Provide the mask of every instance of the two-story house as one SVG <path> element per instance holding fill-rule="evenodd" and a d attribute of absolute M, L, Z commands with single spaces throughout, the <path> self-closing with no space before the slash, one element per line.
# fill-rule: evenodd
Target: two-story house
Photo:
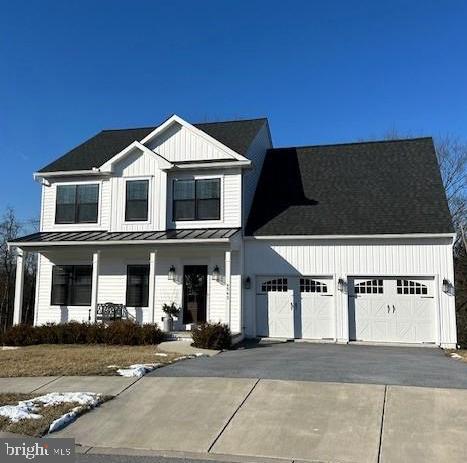
<path fill-rule="evenodd" d="M 452 247 L 454 234 L 431 138 L 295 148 L 273 148 L 267 119 L 191 124 L 175 115 L 157 127 L 102 131 L 33 175 L 42 184 L 41 231 L 10 243 L 18 248 L 15 323 L 21 322 L 22 279 L 24 252 L 38 252 L 35 323 L 95 320 L 98 303 L 124 304 L 131 316 L 141 323 L 162 322 L 162 304 L 173 302 L 182 308 L 175 328 L 188 331 L 194 322 L 219 321 L 228 324 L 233 332 L 252 337 L 300 338 L 341 342 L 355 341 L 425 343 L 454 347 L 456 343 Z"/>

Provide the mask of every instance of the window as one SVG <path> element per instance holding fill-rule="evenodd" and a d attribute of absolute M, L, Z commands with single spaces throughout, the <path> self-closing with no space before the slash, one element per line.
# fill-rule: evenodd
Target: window
<path fill-rule="evenodd" d="M 126 196 L 125 217 L 125 221 L 144 221 L 148 220 L 148 191 L 149 181 L 147 180 L 126 181 Z"/>
<path fill-rule="evenodd" d="M 126 305 L 130 307 L 148 307 L 149 281 L 149 265 L 129 265 L 127 268 L 127 282 Z"/>
<path fill-rule="evenodd" d="M 396 286 L 397 290 L 397 294 L 412 295 L 416 294 L 423 295 L 428 295 L 428 289 L 426 285 L 416 282 L 408 280 L 397 280 L 397 284 Z"/>
<path fill-rule="evenodd" d="M 270 280 L 263 283 L 262 282 L 261 291 L 264 292 L 286 292 L 288 289 L 288 282 L 287 278 L 277 278 L 279 279 Z"/>
<path fill-rule="evenodd" d="M 383 280 L 381 279 L 372 280 L 364 281 L 355 285 L 354 289 L 356 294 L 383 294 Z"/>
<path fill-rule="evenodd" d="M 57 305 L 82 306 L 87 306 L 91 305 L 92 277 L 92 265 L 68 265 L 66 266 L 54 266 L 52 272 L 52 284 L 51 305 Z"/>
<path fill-rule="evenodd" d="M 312 279 L 306 278 L 300 278 L 300 292 L 310 292 L 327 293 L 327 284 Z"/>
<path fill-rule="evenodd" d="M 220 178 L 215 179 L 181 180 L 174 180 L 173 189 L 173 220 L 220 220 Z"/>
<path fill-rule="evenodd" d="M 97 223 L 98 211 L 99 184 L 82 184 L 80 185 L 57 185 L 55 224 L 91 223 Z"/>

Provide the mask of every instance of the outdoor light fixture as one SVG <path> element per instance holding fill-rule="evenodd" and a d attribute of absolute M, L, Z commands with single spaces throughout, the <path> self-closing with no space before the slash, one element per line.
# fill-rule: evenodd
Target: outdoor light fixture
<path fill-rule="evenodd" d="M 450 280 L 444 279 L 443 278 L 442 287 L 443 292 L 448 293 L 449 293 L 451 285 L 449 281 Z"/>
<path fill-rule="evenodd" d="M 345 281 L 341 278 L 339 278 L 338 281 L 338 290 L 342 292 L 344 291 L 345 287 Z"/>
<path fill-rule="evenodd" d="M 244 288 L 246 289 L 250 289 L 251 287 L 251 280 L 249 276 L 247 276 L 244 281 Z"/>
<path fill-rule="evenodd" d="M 175 281 L 176 275 L 176 271 L 174 266 L 172 264 L 171 266 L 168 273 L 168 280 Z"/>
<path fill-rule="evenodd" d="M 212 275 L 212 279 L 215 281 L 219 281 L 220 273 L 220 271 L 218 265 L 216 265 L 213 270 Z"/>

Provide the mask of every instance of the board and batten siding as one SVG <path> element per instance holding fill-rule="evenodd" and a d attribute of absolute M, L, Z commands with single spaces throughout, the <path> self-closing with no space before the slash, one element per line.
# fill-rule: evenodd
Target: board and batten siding
<path fill-rule="evenodd" d="M 251 209 L 252 204 L 257 185 L 264 161 L 267 150 L 272 148 L 271 138 L 267 122 L 265 122 L 263 126 L 259 131 L 250 146 L 247 153 L 246 157 L 252 161 L 252 165 L 251 168 L 244 171 L 243 187 L 243 201 L 244 203 L 243 218 L 244 225 L 245 224 Z"/>
<path fill-rule="evenodd" d="M 456 342 L 455 304 L 454 297 L 442 292 L 442 279 L 454 280 L 452 249 L 452 240 L 448 238 L 425 238 L 419 239 L 297 240 L 245 240 L 245 275 L 252 279 L 251 289 L 244 291 L 244 312 L 246 335 L 255 336 L 255 277 L 263 275 L 316 276 L 332 276 L 336 283 L 339 278 L 347 279 L 353 276 L 432 276 L 435 280 L 435 298 L 439 313 L 438 325 L 440 345 L 451 346 Z M 338 341 L 348 342 L 348 295 L 344 292 L 336 292 L 336 336 Z"/>
<path fill-rule="evenodd" d="M 210 160 L 229 159 L 234 160 L 233 156 L 220 148 L 210 140 L 208 135 L 203 133 L 196 133 L 177 123 L 169 127 L 157 137 L 145 144 L 151 149 L 156 152 L 171 162 L 182 162 L 187 161 Z"/>
<path fill-rule="evenodd" d="M 111 186 L 108 178 L 92 177 L 65 177 L 58 180 L 50 180 L 50 185 L 42 184 L 42 191 L 40 231 L 76 231 L 99 230 L 109 230 L 111 203 Z M 57 186 L 61 184 L 82 184 L 85 183 L 94 183 L 99 184 L 99 198 L 98 223 L 72 224 L 55 224 L 56 197 L 57 191 Z"/>

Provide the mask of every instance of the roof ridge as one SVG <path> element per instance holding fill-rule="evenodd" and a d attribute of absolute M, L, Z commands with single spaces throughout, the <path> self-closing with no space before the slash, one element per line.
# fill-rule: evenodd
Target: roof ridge
<path fill-rule="evenodd" d="M 266 117 L 258 117 L 258 118 L 238 119 L 233 119 L 217 121 L 203 122 L 196 122 L 191 124 L 194 125 L 201 125 L 218 124 L 222 123 L 239 122 L 248 122 L 260 120 L 268 120 L 268 118 Z"/>
<path fill-rule="evenodd" d="M 324 147 L 341 146 L 355 145 L 374 144 L 394 143 L 399 142 L 409 142 L 427 139 L 433 140 L 433 136 L 425 136 L 423 137 L 418 137 L 397 139 L 387 140 L 377 140 L 357 142 L 349 142 L 329 144 L 306 145 L 277 147 L 269 149 L 269 151 L 281 150 L 286 149 L 295 149 Z"/>
<path fill-rule="evenodd" d="M 124 128 L 108 129 L 104 129 L 99 132 L 100 133 L 105 132 L 122 131 L 135 130 L 150 129 L 154 129 L 158 127 L 158 124 L 157 126 L 153 126 L 135 127 Z"/>

